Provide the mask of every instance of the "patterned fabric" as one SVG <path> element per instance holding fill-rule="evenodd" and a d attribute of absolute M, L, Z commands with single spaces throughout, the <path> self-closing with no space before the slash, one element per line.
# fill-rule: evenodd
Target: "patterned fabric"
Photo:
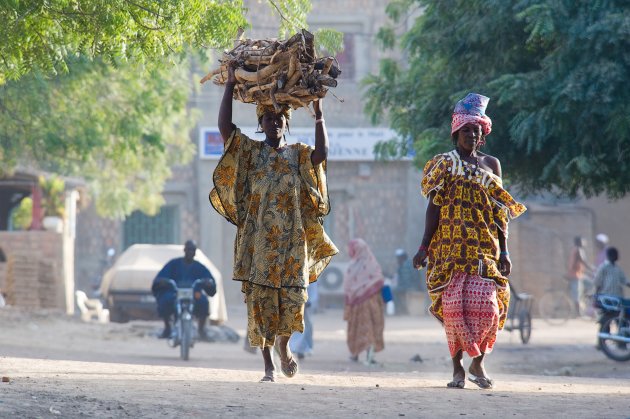
<path fill-rule="evenodd" d="M 348 305 L 358 304 L 364 301 L 376 293 L 380 293 L 384 283 L 384 277 L 380 266 L 366 242 L 361 239 L 353 239 L 348 243 L 349 253 L 351 260 L 344 277 L 344 282 L 345 304 Z"/>
<path fill-rule="evenodd" d="M 427 286 L 432 302 L 430 310 L 437 319 L 442 322 L 443 291 L 448 285 L 455 273 L 461 273 L 480 276 L 495 281 L 500 315 L 499 327 L 502 328 L 506 318 L 509 299 L 508 279 L 499 272 L 498 265 L 499 252 L 498 229 L 508 238 L 508 221 L 522 214 L 527 209 L 523 205 L 515 201 L 509 193 L 502 188 L 502 182 L 499 177 L 475 165 L 461 160 L 456 150 L 448 153 L 437 155 L 426 164 L 422 184 L 422 193 L 427 196 L 434 192 L 433 203 L 440 207 L 439 224 L 430 244 L 427 271 Z"/>
<path fill-rule="evenodd" d="M 236 129 L 225 143 L 225 151 L 213 175 L 214 188 L 210 193 L 209 199 L 214 208 L 229 221 L 237 226 L 234 254 L 234 280 L 241 281 L 248 309 L 248 334 L 251 346 L 272 346 L 277 335 L 290 336 L 293 331 L 303 331 L 303 314 L 307 284 L 314 282 L 338 250 L 323 230 L 322 217 L 328 214 L 329 206 L 324 163 L 313 167 L 310 159 L 312 148 L 304 144 L 293 144 L 277 150 L 262 142 L 252 140 Z"/>
<path fill-rule="evenodd" d="M 295 331 L 304 332 L 304 305 L 308 298 L 306 290 L 301 288 L 283 288 L 277 289 L 265 286 L 261 286 L 247 282 L 243 282 L 242 287 L 245 297 L 248 315 L 248 338 L 251 346 L 263 348 L 274 345 L 276 336 L 290 336 Z"/>
<path fill-rule="evenodd" d="M 376 353 L 384 349 L 384 340 L 383 336 L 384 326 L 384 303 L 380 293 L 373 295 L 366 300 L 359 304 L 345 306 L 344 318 L 347 322 L 347 343 L 350 353 L 355 356 L 372 346 Z"/>
<path fill-rule="evenodd" d="M 453 278 L 443 294 L 443 307 L 444 325 L 451 357 L 455 356 L 460 351 L 465 351 L 473 358 L 485 353 L 491 352 L 496 339 L 499 320 L 499 310 L 497 296 L 497 289 L 493 281 L 483 279 L 477 275 L 469 275 L 459 272 L 454 274 Z"/>
<path fill-rule="evenodd" d="M 268 105 L 258 104 L 256 108 L 257 119 L 259 120 L 266 113 L 277 113 L 274 106 Z M 286 120 L 290 120 L 292 112 L 290 107 L 286 105 L 280 105 L 281 109 L 279 113 L 285 116 Z"/>
<path fill-rule="evenodd" d="M 209 198 L 214 208 L 229 221 L 237 226 L 234 255 L 234 280 L 245 281 L 273 288 L 290 287 L 306 288 L 309 282 L 314 282 L 338 250 L 323 230 L 322 217 L 329 213 L 329 205 L 325 173 L 325 162 L 313 167 L 310 157 L 313 148 L 301 143 L 288 145 L 278 151 L 261 141 L 255 141 L 244 135 L 237 128 L 225 143 L 225 151 L 213 175 L 214 187 Z"/>
<path fill-rule="evenodd" d="M 485 136 L 491 133 L 492 125 L 492 121 L 485 113 L 489 101 L 488 97 L 474 93 L 469 93 L 465 98 L 457 102 L 452 115 L 452 134 L 468 123 L 479 123 L 482 127 L 482 131 Z"/>

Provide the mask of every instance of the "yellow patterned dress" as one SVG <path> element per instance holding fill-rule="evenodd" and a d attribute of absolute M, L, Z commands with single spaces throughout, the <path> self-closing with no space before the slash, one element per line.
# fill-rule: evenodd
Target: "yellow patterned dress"
<path fill-rule="evenodd" d="M 507 239 L 509 220 L 522 214 L 527 208 L 515 201 L 507 191 L 503 189 L 501 178 L 475 165 L 462 160 L 456 150 L 435 156 L 425 165 L 421 192 L 427 197 L 434 192 L 433 202 L 439 208 L 439 223 L 429 247 L 427 274 L 427 286 L 432 302 L 431 311 L 438 320 L 445 324 L 451 352 L 463 349 L 471 354 L 490 351 L 494 342 L 492 330 L 484 337 L 483 329 L 502 329 L 506 318 L 509 300 L 508 279 L 500 273 L 498 266 L 499 252 L 498 230 L 502 231 Z M 488 296 L 489 307 L 481 307 L 475 296 Z M 447 293 L 450 299 L 447 305 L 444 300 Z M 491 310 L 499 314 L 493 320 Z M 462 335 L 466 335 L 463 342 L 458 342 Z M 459 306 L 453 309 L 451 303 Z M 462 308 L 461 304 L 471 304 Z"/>
<path fill-rule="evenodd" d="M 300 142 L 277 150 L 260 141 L 252 140 L 236 129 L 225 143 L 224 153 L 213 175 L 214 188 L 209 197 L 212 206 L 226 219 L 237 226 L 234 250 L 234 280 L 241 281 L 248 309 L 248 336 L 252 346 L 273 346 L 276 336 L 290 336 L 293 331 L 303 331 L 303 310 L 307 297 L 306 288 L 310 282 L 314 282 L 338 250 L 326 234 L 322 224 L 322 217 L 329 213 L 329 204 L 326 180 L 326 162 L 313 167 L 310 158 L 313 148 Z"/>

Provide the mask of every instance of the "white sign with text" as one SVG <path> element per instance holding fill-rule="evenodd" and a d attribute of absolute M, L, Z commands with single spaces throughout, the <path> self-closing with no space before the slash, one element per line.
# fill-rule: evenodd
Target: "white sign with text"
<path fill-rule="evenodd" d="M 388 128 L 380 128 L 328 128 L 329 150 L 328 159 L 340 161 L 375 161 L 374 147 L 378 142 L 387 141 L 397 137 L 395 132 Z M 200 132 L 200 158 L 205 159 L 219 159 L 223 152 L 223 143 L 217 127 L 201 127 Z M 286 133 L 286 139 L 289 144 L 300 142 L 315 146 L 315 128 L 298 128 L 291 128 L 291 133 Z M 256 127 L 241 127 L 241 132 L 249 137 L 260 141 L 264 140 L 264 134 L 256 132 Z"/>

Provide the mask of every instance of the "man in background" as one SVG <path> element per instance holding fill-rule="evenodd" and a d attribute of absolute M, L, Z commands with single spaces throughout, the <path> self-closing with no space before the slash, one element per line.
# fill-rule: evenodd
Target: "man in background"
<path fill-rule="evenodd" d="M 617 265 L 618 257 L 619 259 L 618 250 L 614 247 L 608 247 L 606 252 L 607 260 L 601 265 L 599 267 L 595 275 L 594 282 L 597 294 L 609 295 L 621 298 L 624 298 L 624 286 L 630 287 L 630 282 L 621 268 Z"/>
<path fill-rule="evenodd" d="M 208 339 L 205 327 L 209 314 L 209 301 L 207 296 L 213 296 L 216 292 L 216 283 L 207 267 L 194 259 L 197 247 L 194 241 L 188 239 L 184 246 L 184 257 L 176 258 L 168 262 L 156 276 L 153 282 L 152 291 L 156 298 L 159 317 L 163 319 L 165 326 L 160 338 L 169 338 L 172 333 L 172 327 L 171 320 L 175 317 L 177 291 L 170 280 L 174 281 L 177 287 L 190 288 L 197 279 L 202 279 L 201 283 L 193 289 L 193 315 L 198 321 L 198 332 L 201 339 Z"/>
<path fill-rule="evenodd" d="M 607 252 L 609 241 L 609 237 L 605 234 L 601 233 L 596 235 L 595 245 L 597 253 L 595 261 L 595 265 L 598 269 L 602 264 L 606 262 L 607 258 Z"/>

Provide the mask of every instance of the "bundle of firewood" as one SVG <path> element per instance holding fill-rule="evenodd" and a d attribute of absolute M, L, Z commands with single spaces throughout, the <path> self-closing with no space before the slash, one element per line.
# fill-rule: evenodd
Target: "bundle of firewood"
<path fill-rule="evenodd" d="M 220 60 L 220 67 L 206 75 L 201 81 L 201 84 L 211 79 L 216 84 L 221 85 L 227 81 L 229 65 L 234 67 L 237 84 L 234 91 L 234 99 L 247 103 L 254 103 L 273 106 L 279 111 L 282 104 L 288 105 L 295 109 L 308 106 L 311 102 L 325 96 L 329 87 L 337 87 L 337 78 L 341 72 L 338 63 L 334 57 L 317 58 L 314 46 L 314 35 L 305 30 L 281 42 L 273 39 L 253 40 L 249 39 L 237 41 L 239 43 L 232 50 L 225 52 Z"/>

